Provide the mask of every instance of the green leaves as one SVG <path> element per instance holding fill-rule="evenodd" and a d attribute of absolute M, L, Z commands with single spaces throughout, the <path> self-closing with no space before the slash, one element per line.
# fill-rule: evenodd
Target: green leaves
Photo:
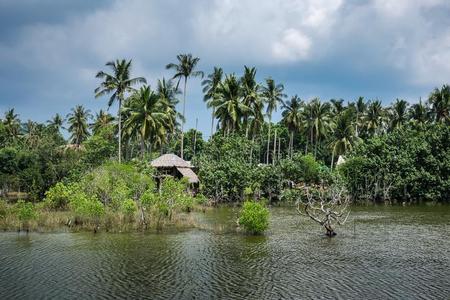
<path fill-rule="evenodd" d="M 269 210 L 262 203 L 258 202 L 250 201 L 245 201 L 242 208 L 240 214 L 238 221 L 239 225 L 242 225 L 247 232 L 251 234 L 260 234 L 264 232 L 268 228 L 269 222 Z"/>

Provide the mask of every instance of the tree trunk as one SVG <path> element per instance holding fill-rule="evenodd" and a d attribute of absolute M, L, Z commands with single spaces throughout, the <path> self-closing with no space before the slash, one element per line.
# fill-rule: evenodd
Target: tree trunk
<path fill-rule="evenodd" d="M 121 162 L 121 142 L 122 138 L 121 133 L 121 111 L 122 101 L 122 97 L 123 96 L 119 95 L 119 101 L 118 118 L 118 144 L 119 142 L 118 149 L 118 160 L 120 164 Z"/>
<path fill-rule="evenodd" d="M 211 135 L 210 137 L 211 139 L 214 133 L 214 127 L 215 111 L 215 107 L 213 107 L 212 110 L 211 126 Z"/>
<path fill-rule="evenodd" d="M 143 160 L 145 153 L 145 141 L 143 136 L 141 134 L 141 154 Z"/>
<path fill-rule="evenodd" d="M 294 151 L 294 133 L 295 132 L 291 131 L 291 136 L 289 140 L 289 156 L 292 160 L 292 155 Z"/>
<path fill-rule="evenodd" d="M 278 143 L 278 153 L 277 160 L 280 160 L 281 158 L 281 140 L 279 136 Z"/>
<path fill-rule="evenodd" d="M 277 137 L 277 129 L 275 129 L 274 136 L 274 141 L 273 148 L 274 146 L 272 161 L 273 166 L 275 163 L 276 153 Z"/>
<path fill-rule="evenodd" d="M 250 152 L 250 163 L 252 163 L 253 149 L 254 142 L 255 136 L 256 135 L 252 134 L 252 140 Z"/>
<path fill-rule="evenodd" d="M 266 160 L 266 164 L 269 164 L 269 160 L 270 146 L 270 140 L 271 124 L 271 117 L 269 117 L 269 121 L 268 136 L 267 147 Z"/>
<path fill-rule="evenodd" d="M 183 118 L 181 126 L 181 148 L 180 155 L 183 160 L 184 158 L 184 125 L 186 118 L 185 112 L 186 96 L 187 77 L 185 77 L 184 84 L 183 103 Z"/>
<path fill-rule="evenodd" d="M 332 171 L 334 163 L 334 158 L 335 154 L 334 156 L 335 152 L 333 148 L 332 153 L 332 157 L 330 170 L 331 169 Z"/>

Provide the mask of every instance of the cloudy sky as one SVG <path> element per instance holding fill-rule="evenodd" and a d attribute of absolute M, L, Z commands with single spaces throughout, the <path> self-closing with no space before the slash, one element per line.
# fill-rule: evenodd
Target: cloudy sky
<path fill-rule="evenodd" d="M 216 66 L 221 66 L 227 72 L 241 74 L 244 65 L 257 67 L 259 81 L 271 75 L 276 81 L 284 84 L 289 95 L 297 94 L 305 101 L 315 96 L 325 100 L 332 98 L 352 100 L 361 95 L 369 99 L 377 98 L 388 104 L 397 97 L 416 102 L 421 97 L 426 97 L 432 88 L 450 82 L 450 1 L 446 0 L 253 0 L 223 0 L 159 1 L 137 0 L 126 1 L 86 0 L 0 0 L 0 115 L 8 108 L 15 108 L 22 119 L 45 121 L 57 112 L 66 115 L 75 104 L 82 104 L 94 112 L 106 107 L 107 99 L 94 99 L 93 90 L 99 83 L 95 75 L 107 61 L 118 58 L 133 58 L 133 75 L 146 77 L 152 86 L 161 77 L 171 77 L 171 72 L 164 69 L 166 63 L 175 62 L 175 56 L 180 53 L 191 53 L 201 58 L 198 68 L 208 73 Z M 209 135 L 209 115 L 202 101 L 200 80 L 191 80 L 188 87 L 187 126 L 193 128 L 198 117 L 199 128 Z M 114 106 L 110 112 L 117 112 Z"/>

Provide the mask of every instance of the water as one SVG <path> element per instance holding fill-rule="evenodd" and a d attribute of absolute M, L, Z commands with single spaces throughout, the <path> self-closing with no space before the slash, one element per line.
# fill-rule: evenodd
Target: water
<path fill-rule="evenodd" d="M 99 234 L 85 233 L 33 234 L 0 233 L 0 299 L 109 299 L 114 298 L 183 299 L 450 299 L 450 206 L 423 207 L 366 207 L 354 208 L 350 219 L 345 226 L 337 228 L 338 236 L 332 239 L 326 238 L 320 228 L 305 218 L 298 217 L 293 209 L 273 208 L 270 229 L 262 238 L 233 233 L 231 229 L 235 220 L 236 209 L 217 209 L 199 216 L 201 222 L 212 230 L 194 229 L 176 233 L 150 234 Z"/>

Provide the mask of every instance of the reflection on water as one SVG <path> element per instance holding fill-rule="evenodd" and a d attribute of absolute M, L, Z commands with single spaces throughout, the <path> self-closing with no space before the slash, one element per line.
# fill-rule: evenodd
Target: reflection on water
<path fill-rule="evenodd" d="M 270 229 L 265 236 L 255 237 L 231 233 L 237 211 L 227 208 L 218 209 L 199 216 L 199 220 L 212 230 L 191 230 L 178 233 L 148 234 L 98 234 L 84 233 L 34 234 L 0 233 L 0 299 L 18 298 L 23 299 L 51 298 L 55 299 L 118 298 L 179 299 L 273 299 L 306 298 L 355 299 L 419 298 L 450 299 L 450 206 L 423 207 L 358 207 L 353 209 L 352 218 L 344 227 L 338 228 L 338 237 L 331 239 L 325 238 L 320 228 L 295 214 L 293 209 L 273 208 Z"/>

